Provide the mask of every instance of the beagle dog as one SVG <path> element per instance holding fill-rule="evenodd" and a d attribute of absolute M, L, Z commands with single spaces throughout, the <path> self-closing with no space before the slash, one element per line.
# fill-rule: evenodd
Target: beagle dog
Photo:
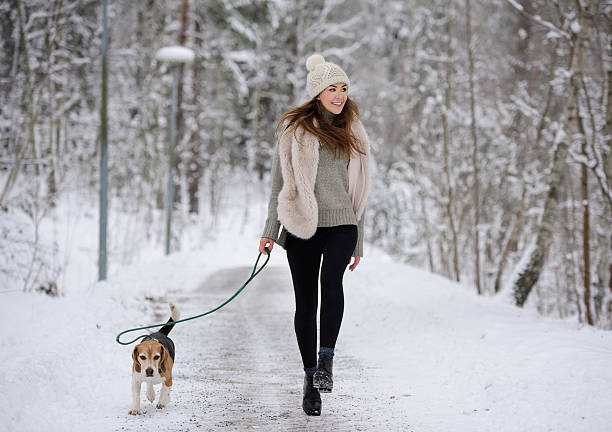
<path fill-rule="evenodd" d="M 174 324 L 162 327 L 158 332 L 152 333 L 149 337 L 134 348 L 132 355 L 133 360 L 132 373 L 132 390 L 133 398 L 132 409 L 128 412 L 131 416 L 141 414 L 140 405 L 140 395 L 142 382 L 147 382 L 147 399 L 154 403 L 155 395 L 154 384 L 162 384 L 159 398 L 156 408 L 161 409 L 170 402 L 170 391 L 172 384 L 172 370 L 174 362 L 175 352 L 174 342 L 167 336 L 174 326 Z M 170 302 L 171 317 L 168 322 L 178 321 L 180 317 L 180 311 L 174 304 Z"/>

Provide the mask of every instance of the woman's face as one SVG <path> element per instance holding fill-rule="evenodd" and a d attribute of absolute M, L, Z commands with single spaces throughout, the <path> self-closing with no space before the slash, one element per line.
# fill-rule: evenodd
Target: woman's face
<path fill-rule="evenodd" d="M 348 96 L 348 86 L 344 83 L 335 83 L 325 88 L 317 97 L 321 102 L 324 108 L 328 111 L 334 114 L 340 114 L 342 111 Z"/>

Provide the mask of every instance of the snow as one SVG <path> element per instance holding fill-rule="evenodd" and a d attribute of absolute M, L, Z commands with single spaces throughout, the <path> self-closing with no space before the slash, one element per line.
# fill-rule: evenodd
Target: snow
<path fill-rule="evenodd" d="M 237 90 L 240 96 L 247 97 L 249 93 L 249 89 L 246 78 L 240 68 L 232 59 L 228 58 L 224 58 L 223 63 L 231 72 L 235 80 L 237 86 Z"/>
<path fill-rule="evenodd" d="M 529 264 L 533 253 L 537 248 L 536 238 L 534 237 L 522 253 L 520 260 L 514 267 L 510 274 L 507 277 L 501 291 L 498 295 L 499 298 L 508 303 L 514 302 L 514 294 L 513 287 L 520 276 Z"/>
<path fill-rule="evenodd" d="M 159 49 L 156 53 L 156 57 L 158 60 L 172 62 L 192 62 L 195 56 L 194 51 L 190 49 L 183 46 L 170 46 Z"/>
<path fill-rule="evenodd" d="M 523 9 L 522 5 L 521 5 L 514 0 L 507 0 L 513 7 L 520 11 L 523 11 Z"/>
<path fill-rule="evenodd" d="M 567 137 L 564 129 L 562 128 L 564 127 L 559 127 L 555 135 L 554 142 L 554 146 L 556 147 L 560 144 L 565 141 Z"/>
<path fill-rule="evenodd" d="M 210 316 L 176 326 L 170 335 L 178 346 L 171 403 L 160 411 L 141 394 L 143 416 L 128 416 L 130 405 L 131 347 L 117 344 L 114 337 L 123 329 L 167 320 L 169 299 L 181 308 L 183 317 L 199 314 L 222 303 L 246 281 L 254 265 L 263 218 L 263 210 L 241 231 L 235 228 L 243 216 L 240 212 L 227 213 L 208 242 L 197 247 L 195 239 L 180 252 L 164 257 L 159 250 L 140 254 L 137 262 L 114 269 L 107 282 L 91 283 L 97 232 L 91 219 L 72 216 L 71 265 L 66 295 L 56 298 L 34 293 L 3 292 L 4 325 L 0 334 L 4 372 L 0 385 L 0 431 L 231 430 L 314 430 L 501 431 L 604 431 L 611 425 L 612 333 L 556 319 L 542 318 L 533 308 L 519 309 L 502 298 L 477 296 L 472 289 L 399 262 L 366 243 L 366 255 L 355 271 L 345 273 L 345 314 L 334 360 L 335 390 L 323 396 L 323 414 L 318 419 L 305 416 L 301 410 L 302 371 L 292 325 L 293 298 L 290 275 L 283 249 L 275 246 L 269 264 L 233 302 Z M 184 233 L 185 238 L 198 239 L 200 227 Z"/>
<path fill-rule="evenodd" d="M 239 34 L 244 37 L 249 41 L 255 44 L 259 38 L 255 31 L 251 28 L 250 28 L 248 24 L 244 22 L 244 20 L 240 18 L 236 15 L 232 15 L 228 17 L 228 23 L 231 28 Z"/>

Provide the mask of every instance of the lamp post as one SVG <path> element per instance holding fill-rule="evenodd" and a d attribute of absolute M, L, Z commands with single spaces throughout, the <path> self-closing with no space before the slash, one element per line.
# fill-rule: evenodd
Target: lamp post
<path fill-rule="evenodd" d="M 166 215 L 166 236 L 165 253 L 169 256 L 170 250 L 171 227 L 174 185 L 173 173 L 174 157 L 174 152 L 176 137 L 176 111 L 178 87 L 178 67 L 180 63 L 185 63 L 193 61 L 195 55 L 192 49 L 181 46 L 168 46 L 158 50 L 156 54 L 156 59 L 170 63 L 172 68 L 173 84 L 172 82 L 171 103 L 170 128 L 169 154 L 167 204 Z"/>
<path fill-rule="evenodd" d="M 108 215 L 108 129 L 107 125 L 108 121 L 107 115 L 108 81 L 108 1 L 104 0 L 103 5 L 103 27 L 102 50 L 102 89 L 100 114 L 101 126 L 100 177 L 99 239 L 98 258 L 98 281 L 106 280 L 107 276 L 107 237 Z"/>

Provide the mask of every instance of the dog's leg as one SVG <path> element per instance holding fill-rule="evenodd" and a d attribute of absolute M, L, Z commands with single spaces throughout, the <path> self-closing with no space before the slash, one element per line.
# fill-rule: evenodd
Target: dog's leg
<path fill-rule="evenodd" d="M 137 415 L 141 414 L 140 405 L 140 398 L 141 382 L 136 376 L 132 376 L 132 393 L 133 399 L 132 408 L 129 412 L 130 415 Z"/>
<path fill-rule="evenodd" d="M 147 384 L 147 391 L 146 396 L 147 394 L 147 399 L 152 403 L 154 402 L 155 396 L 155 392 L 154 387 L 152 382 L 148 381 Z"/>
<path fill-rule="evenodd" d="M 167 386 L 165 382 L 164 384 L 163 382 L 162 387 L 160 392 L 160 396 L 158 401 L 157 408 L 160 409 L 164 408 L 170 401 L 170 393 L 171 387 Z"/>

